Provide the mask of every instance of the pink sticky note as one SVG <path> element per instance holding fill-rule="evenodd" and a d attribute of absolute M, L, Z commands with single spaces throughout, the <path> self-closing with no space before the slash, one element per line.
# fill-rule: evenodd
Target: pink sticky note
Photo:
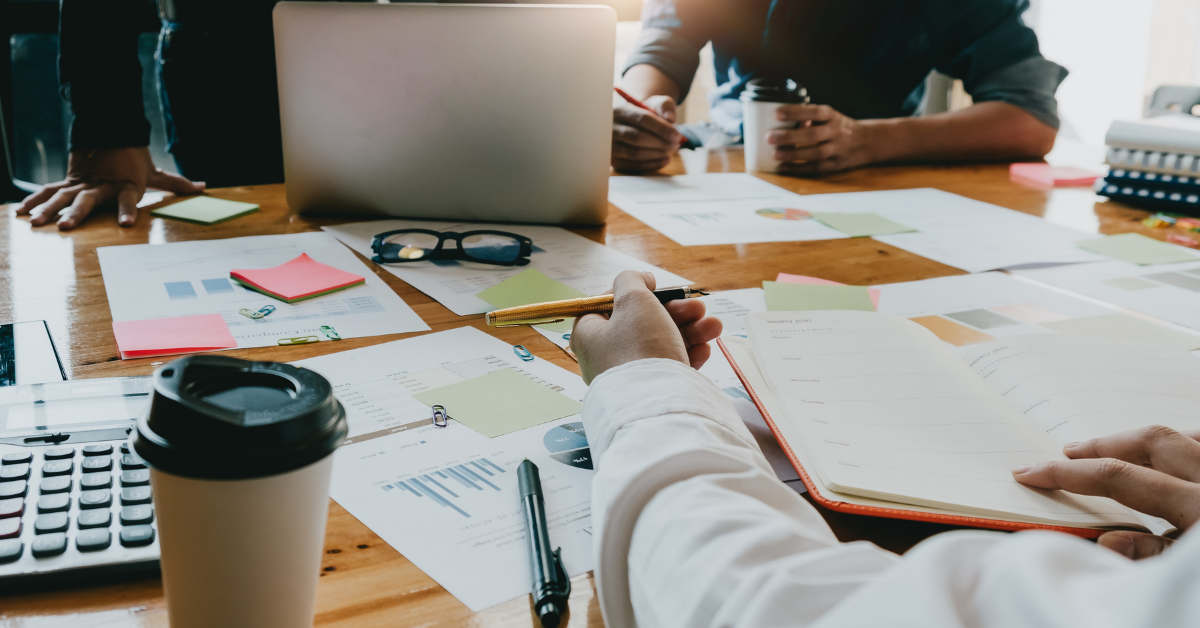
<path fill-rule="evenodd" d="M 218 314 L 201 315 L 117 322 L 112 323 L 121 358 L 128 359 L 236 348 L 237 344 L 222 316 Z"/>
<path fill-rule="evenodd" d="M 1089 186 L 1101 175 L 1074 167 L 1061 167 L 1038 163 L 1015 163 L 1010 165 L 1010 178 L 1017 179 L 1048 187 L 1079 186 Z"/>
<path fill-rule="evenodd" d="M 319 296 L 356 285 L 364 283 L 364 277 L 350 273 L 316 261 L 303 253 L 298 257 L 280 266 L 264 269 L 235 269 L 230 272 L 231 277 L 250 288 L 289 303 Z"/>
<path fill-rule="evenodd" d="M 811 285 L 847 285 L 841 283 L 823 279 L 808 276 L 783 273 L 777 275 L 776 281 L 782 283 L 804 284 Z M 881 293 L 879 289 L 872 288 L 868 288 L 869 295 L 877 311 Z"/>

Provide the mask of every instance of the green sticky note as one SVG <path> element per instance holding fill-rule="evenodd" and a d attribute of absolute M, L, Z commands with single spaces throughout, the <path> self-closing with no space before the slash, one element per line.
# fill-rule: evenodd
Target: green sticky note
<path fill-rule="evenodd" d="M 768 311 L 842 310 L 877 311 L 866 286 L 816 285 L 783 283 L 763 280 L 766 302 Z"/>
<path fill-rule="evenodd" d="M 850 237 L 863 237 L 912 232 L 917 230 L 874 213 L 831 213 L 813 212 L 812 217 L 829 227 L 841 232 Z"/>
<path fill-rule="evenodd" d="M 442 405 L 451 418 L 488 437 L 492 438 L 582 412 L 581 403 L 532 380 L 511 368 L 504 368 L 476 378 L 416 394 L 413 398 L 429 406 Z"/>
<path fill-rule="evenodd" d="M 1138 265 L 1148 265 L 1165 264 L 1200 260 L 1200 258 L 1182 247 L 1170 244 L 1135 233 L 1126 233 L 1090 240 L 1076 241 L 1077 246 L 1089 251 Z"/>
<path fill-rule="evenodd" d="M 253 213 L 259 210 L 259 205 L 248 203 L 231 201 L 205 196 L 198 196 L 161 208 L 153 210 L 151 215 L 199 224 L 210 225 L 222 222 Z"/>
<path fill-rule="evenodd" d="M 551 279 L 535 269 L 529 269 L 477 294 L 477 297 L 498 309 L 506 308 L 545 302 L 585 297 L 585 294 L 560 282 Z M 560 323 L 537 326 L 541 328 L 564 333 L 572 331 L 573 318 Z"/>

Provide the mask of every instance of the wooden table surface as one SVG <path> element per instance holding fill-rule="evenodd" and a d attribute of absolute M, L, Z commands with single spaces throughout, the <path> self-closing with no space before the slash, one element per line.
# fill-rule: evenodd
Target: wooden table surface
<path fill-rule="evenodd" d="M 96 247 L 312 231 L 347 219 L 300 217 L 288 212 L 282 184 L 210 190 L 210 196 L 260 204 L 261 212 L 212 227 L 150 217 L 145 210 L 134 228 L 118 228 L 113 211 L 95 216 L 76 231 L 60 233 L 53 225 L 34 229 L 10 208 L 0 228 L 0 321 L 47 320 L 71 379 L 150 374 L 163 357 L 120 361 L 96 252 Z M 715 291 L 758 286 L 782 272 L 810 275 L 850 284 L 864 285 L 909 281 L 962 273 L 958 270 L 867 238 L 821 241 L 682 247 L 614 207 L 605 227 L 571 229 L 581 235 L 687 278 Z M 332 500 L 316 610 L 316 626 L 430 626 L 535 627 L 528 596 L 474 614 Z M 1009 181 L 1006 163 L 947 166 L 898 166 L 870 168 L 814 180 L 763 175 L 767 181 L 801 194 L 932 187 L 1037 216 L 1088 232 L 1108 234 L 1136 230 L 1161 239 L 1170 231 L 1141 227 L 1144 212 L 1099 199 L 1087 188 L 1037 189 Z M 160 580 L 149 578 L 73 589 L 0 596 L 0 627 L 168 626 Z M 578 373 L 575 362 L 537 333 L 526 329 L 486 329 L 480 316 L 459 317 L 434 300 L 364 259 L 435 331 L 471 324 L 512 344 L 522 343 L 537 355 Z M 932 524 L 870 518 L 822 511 L 841 540 L 867 539 L 899 553 L 946 527 Z M 341 342 L 227 351 L 224 355 L 256 360 L 292 361 L 417 335 L 404 334 L 345 340 Z M 603 626 L 591 574 L 575 578 L 570 604 L 569 628 Z M 741 153 L 737 149 L 710 155 L 709 171 L 742 171 Z M 683 174 L 679 158 L 664 172 Z"/>

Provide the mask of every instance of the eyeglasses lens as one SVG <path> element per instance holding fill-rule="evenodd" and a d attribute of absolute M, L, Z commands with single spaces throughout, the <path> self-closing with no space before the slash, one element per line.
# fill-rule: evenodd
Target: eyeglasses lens
<path fill-rule="evenodd" d="M 392 258 L 408 260 L 423 259 L 435 250 L 439 242 L 439 236 L 422 233 L 402 233 L 390 236 L 385 240 L 380 254 L 385 258 Z"/>
<path fill-rule="evenodd" d="M 521 242 L 513 237 L 491 234 L 479 234 L 464 237 L 461 244 L 463 251 L 468 257 L 481 260 L 500 262 L 509 262 L 519 258 L 521 249 Z"/>

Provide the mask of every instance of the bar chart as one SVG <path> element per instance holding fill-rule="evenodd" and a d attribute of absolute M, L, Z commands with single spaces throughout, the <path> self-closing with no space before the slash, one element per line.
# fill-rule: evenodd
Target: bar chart
<path fill-rule="evenodd" d="M 385 491 L 398 490 L 404 491 L 418 498 L 428 498 L 442 507 L 448 508 L 467 518 L 472 516 L 458 504 L 475 491 L 501 491 L 502 489 L 489 479 L 508 472 L 487 458 L 482 458 L 465 463 L 450 466 L 405 480 L 381 486 Z"/>

